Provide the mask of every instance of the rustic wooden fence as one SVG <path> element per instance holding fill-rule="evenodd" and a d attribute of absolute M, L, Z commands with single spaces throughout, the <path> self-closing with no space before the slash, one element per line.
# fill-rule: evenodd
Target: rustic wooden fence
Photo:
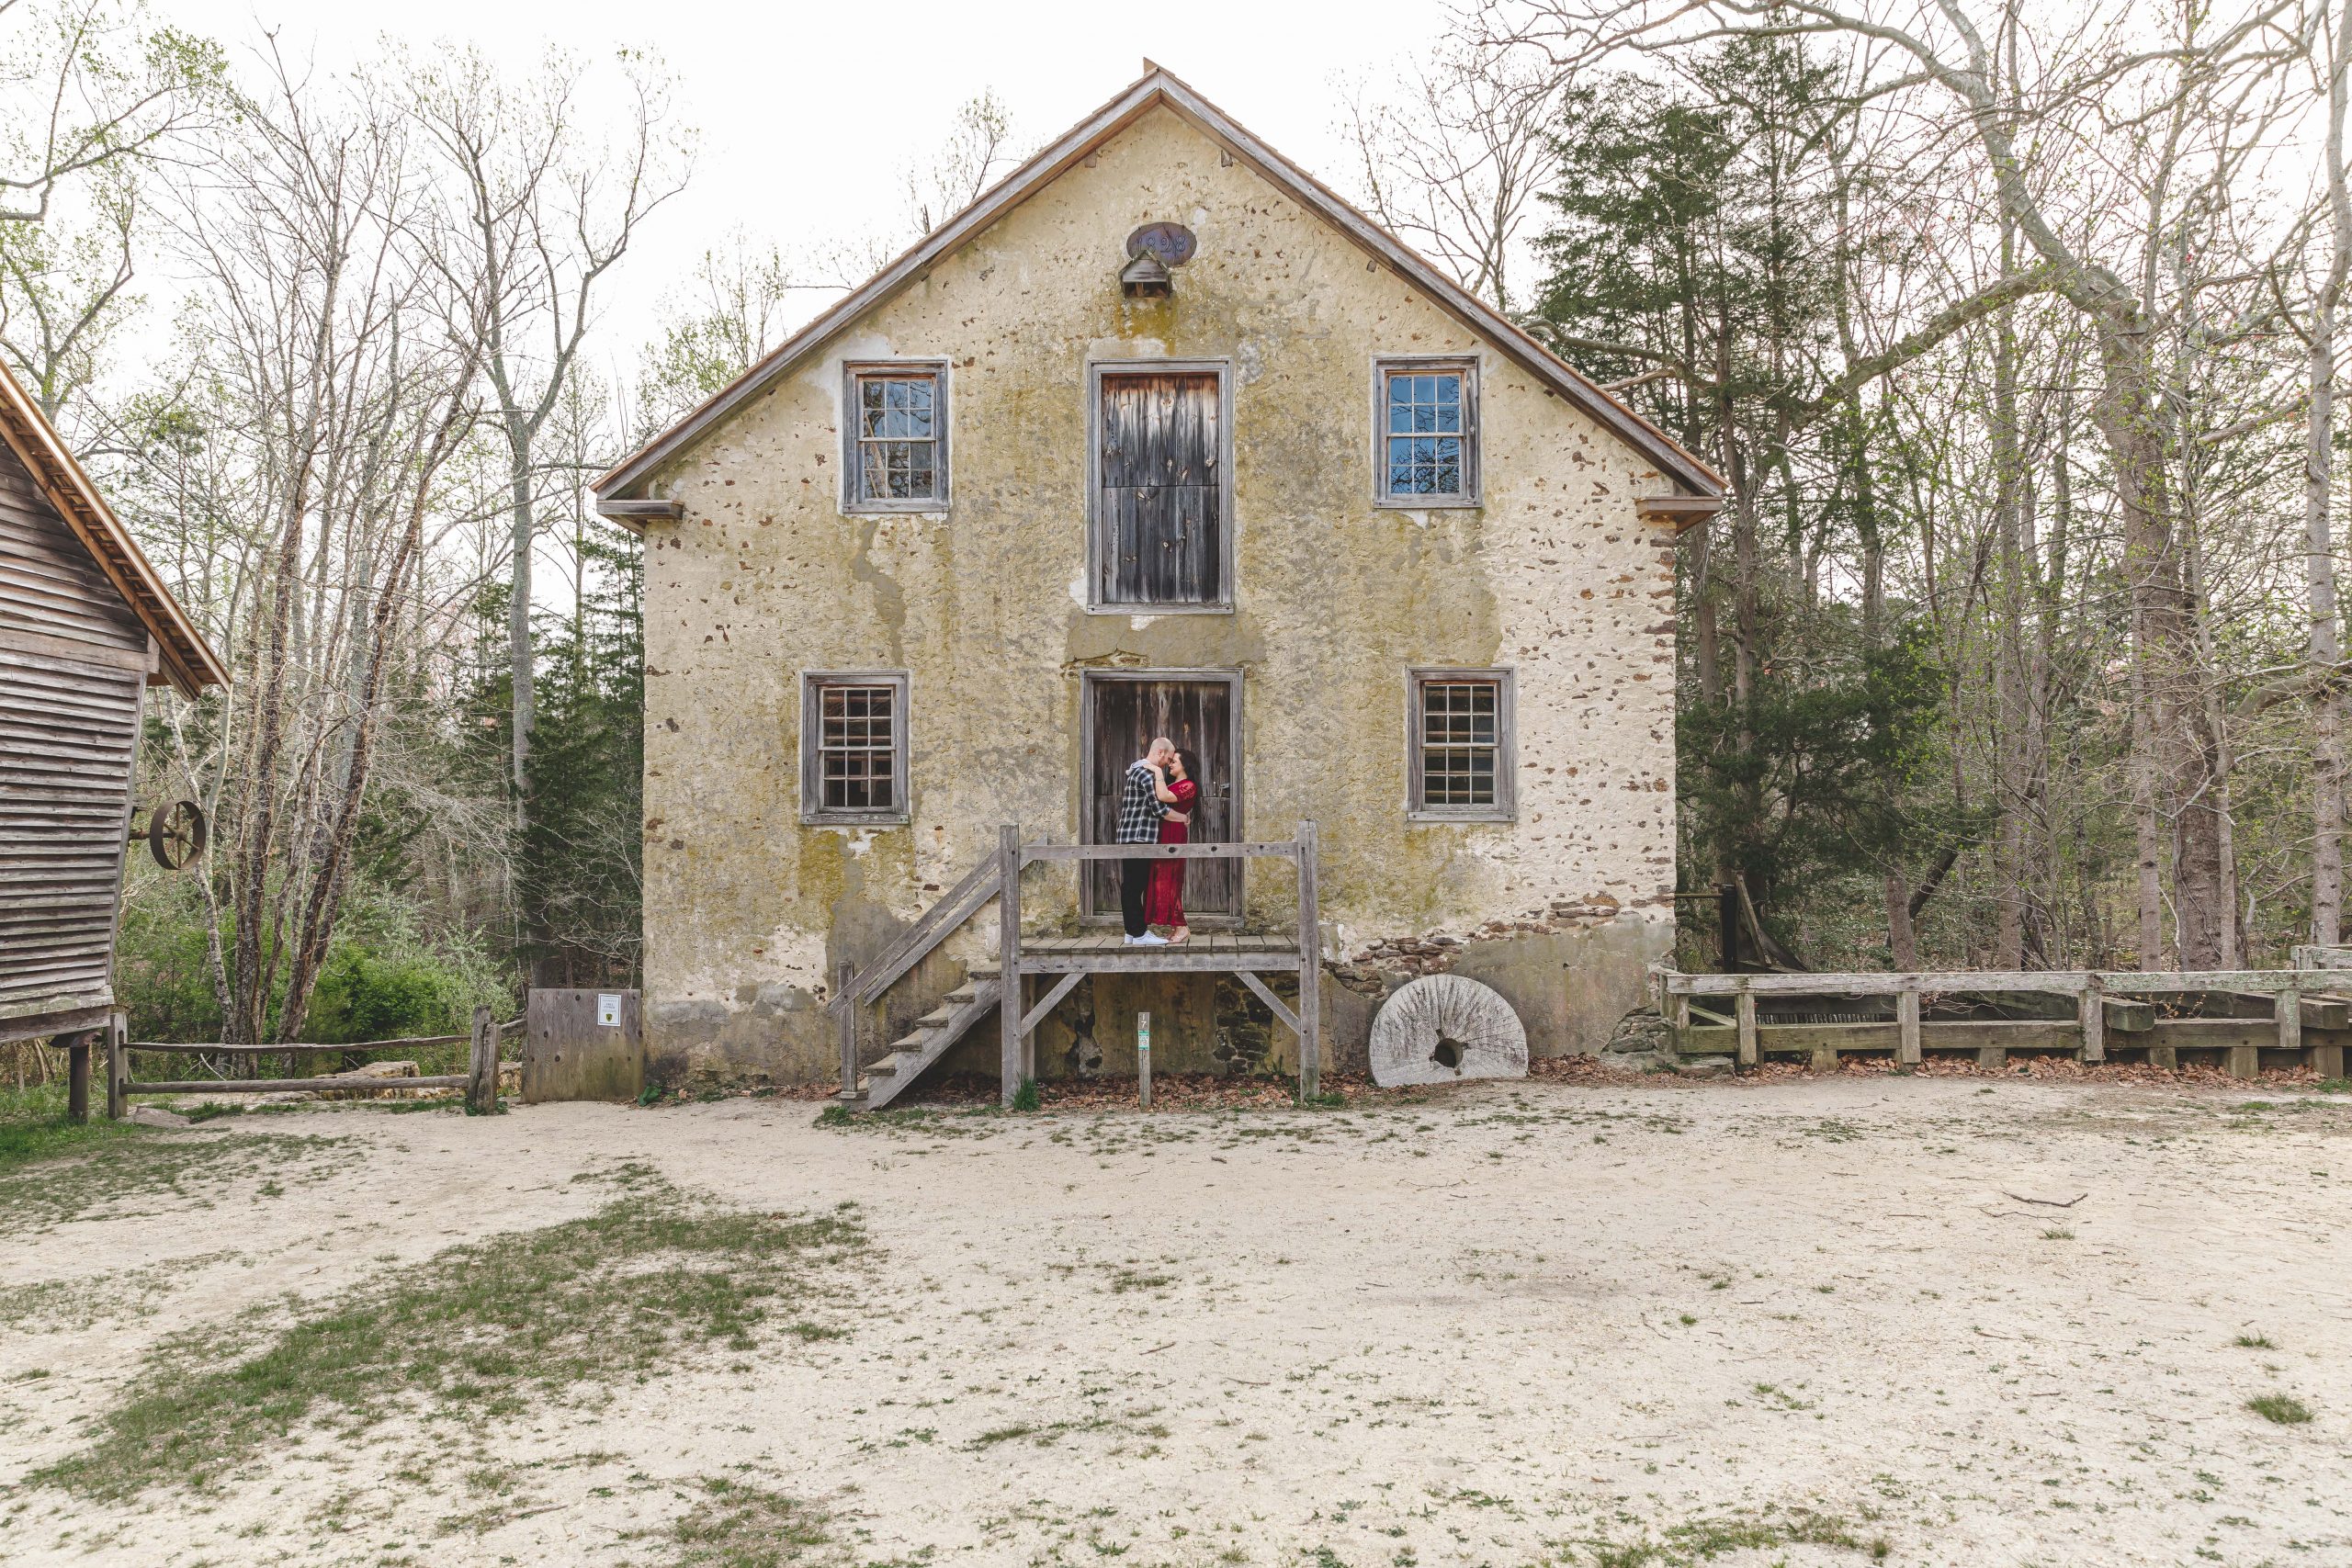
<path fill-rule="evenodd" d="M 1801 1055 L 1828 1069 L 1846 1053 L 1890 1052 L 1898 1066 L 1917 1066 L 1929 1051 L 1973 1051 L 1982 1066 L 1999 1066 L 2012 1051 L 2058 1052 L 2092 1064 L 2131 1055 L 2165 1068 L 2177 1067 L 2182 1051 L 2210 1055 L 2234 1077 L 2252 1077 L 2266 1065 L 2307 1066 L 2324 1079 L 2343 1077 L 2346 1046 L 2352 1043 L 2352 974 L 2318 959 L 2318 950 L 2297 950 L 2297 968 L 2279 971 L 2158 972 L 2045 971 L 1842 974 L 1690 974 L 1659 967 L 1651 972 L 1674 1049 L 1680 1054 L 1731 1054 L 1743 1067 L 1772 1055 Z"/>
<path fill-rule="evenodd" d="M 107 1116 L 119 1120 L 133 1094 L 223 1094 L 327 1090 L 370 1091 L 428 1089 L 463 1089 L 469 1110 L 485 1112 L 496 1110 L 501 1035 L 522 1026 L 519 1019 L 503 1024 L 494 1021 L 490 1008 L 476 1008 L 470 1034 L 409 1038 L 344 1043 L 240 1044 L 129 1042 L 122 1014 L 117 1011 L 107 1032 Z M 130 1052 L 251 1058 L 413 1050 L 462 1044 L 469 1046 L 469 1068 L 465 1074 L 394 1078 L 351 1073 L 286 1078 L 203 1078 L 165 1080 L 132 1080 L 128 1061 Z"/>

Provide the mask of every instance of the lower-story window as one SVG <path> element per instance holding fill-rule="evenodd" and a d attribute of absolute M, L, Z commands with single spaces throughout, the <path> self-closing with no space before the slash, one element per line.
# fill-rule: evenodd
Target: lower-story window
<path fill-rule="evenodd" d="M 801 770 L 802 820 L 813 824 L 898 823 L 907 821 L 908 677 L 904 671 L 811 671 L 802 679 Z"/>
<path fill-rule="evenodd" d="M 1505 821 L 1515 818 L 1511 670 L 1415 670 L 1410 679 L 1408 816 L 1419 819 Z"/>

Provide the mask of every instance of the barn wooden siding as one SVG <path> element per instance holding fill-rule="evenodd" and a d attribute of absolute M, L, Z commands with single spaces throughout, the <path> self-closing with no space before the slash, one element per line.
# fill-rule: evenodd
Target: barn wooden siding
<path fill-rule="evenodd" d="M 0 1028 L 12 1017 L 109 1005 L 111 950 L 127 830 L 142 691 L 150 663 L 150 639 L 142 623 L 32 482 L 13 451 L 0 446 Z"/>

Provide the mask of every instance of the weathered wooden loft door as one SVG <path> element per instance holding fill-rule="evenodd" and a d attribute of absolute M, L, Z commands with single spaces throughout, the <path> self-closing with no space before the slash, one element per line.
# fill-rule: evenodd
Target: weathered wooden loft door
<path fill-rule="evenodd" d="M 1094 595 L 1100 604 L 1222 604 L 1226 600 L 1219 378 L 1215 371 L 1105 372 L 1101 375 Z"/>
<path fill-rule="evenodd" d="M 1197 678 L 1155 674 L 1138 678 L 1110 675 L 1089 676 L 1087 699 L 1091 705 L 1091 754 L 1085 802 L 1087 842 L 1114 842 L 1120 794 L 1125 772 L 1155 736 L 1164 736 L 1200 757 L 1202 801 L 1189 829 L 1193 842 L 1229 842 L 1237 840 L 1241 795 L 1235 719 L 1238 678 L 1222 674 Z M 1193 862 L 1188 866 L 1183 904 L 1190 916 L 1238 917 L 1241 908 L 1240 861 Z M 1089 868 L 1085 913 L 1115 917 L 1120 907 L 1115 863 L 1091 863 Z"/>

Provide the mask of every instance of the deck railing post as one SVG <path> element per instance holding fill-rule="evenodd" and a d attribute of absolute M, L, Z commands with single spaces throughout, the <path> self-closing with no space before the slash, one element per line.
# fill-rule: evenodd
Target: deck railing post
<path fill-rule="evenodd" d="M 1922 1051 L 1921 1019 L 1922 994 L 1915 987 L 1898 992 L 1896 999 L 1898 1035 L 1896 1060 L 1898 1070 L 1906 1071 L 1920 1066 Z"/>
<path fill-rule="evenodd" d="M 1758 1064 L 1758 1048 L 1756 995 L 1743 983 L 1736 997 L 1736 1061 L 1739 1067 L 1753 1067 Z"/>
<path fill-rule="evenodd" d="M 1311 1100 L 1320 1095 L 1319 1028 L 1319 984 L 1321 961 L 1317 876 L 1317 834 L 1315 821 L 1302 818 L 1296 829 L 1299 959 L 1298 1002 L 1301 1099 Z"/>
<path fill-rule="evenodd" d="M 1001 1103 L 1010 1110 L 1018 1093 L 1023 1074 L 1023 1042 L 1021 1025 L 1024 998 L 1020 964 L 1020 903 L 1021 835 L 1017 824 L 1001 825 L 998 852 L 1000 878 L 1000 935 L 999 1008 L 1001 1022 Z"/>
<path fill-rule="evenodd" d="M 2278 1048 L 2283 1052 L 2301 1053 L 2303 1046 L 2299 990 L 2288 987 L 2275 994 L 2274 1004 Z M 2258 1070 L 2258 1052 L 2256 1063 Z"/>
<path fill-rule="evenodd" d="M 837 1098 L 846 1102 L 857 1098 L 858 1039 L 857 1007 L 852 993 L 855 974 L 854 966 L 844 959 L 835 966 L 835 996 L 848 1003 L 842 1010 L 838 1021 L 838 1040 L 840 1057 L 840 1086 Z"/>

